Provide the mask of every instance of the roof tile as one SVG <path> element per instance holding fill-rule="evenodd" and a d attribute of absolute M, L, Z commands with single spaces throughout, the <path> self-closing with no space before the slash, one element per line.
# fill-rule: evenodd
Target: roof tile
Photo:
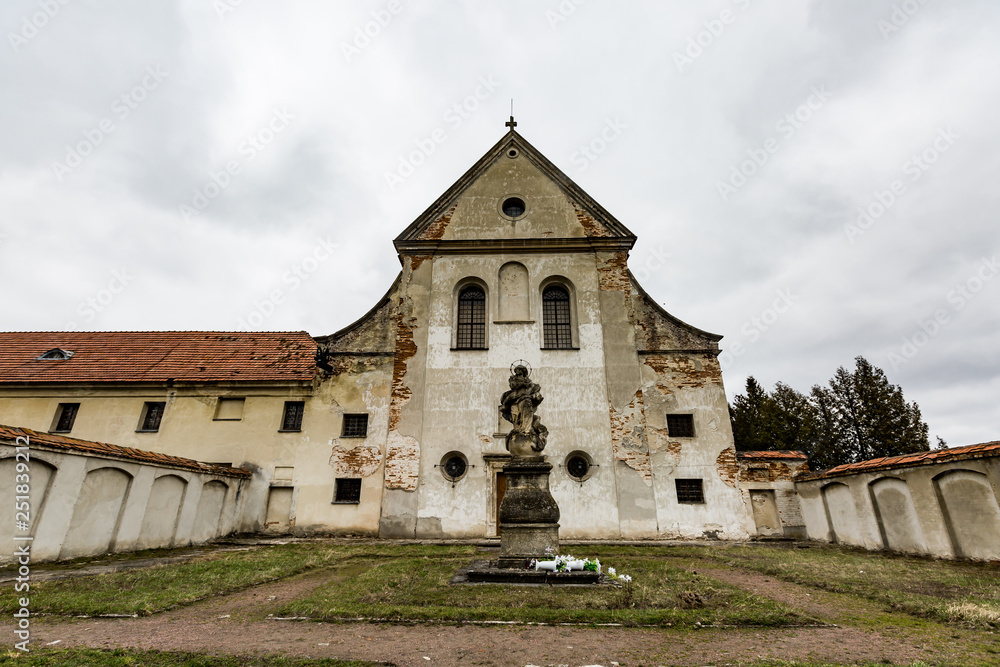
<path fill-rule="evenodd" d="M 42 433 L 25 428 L 0 425 L 0 441 L 14 442 L 19 438 L 28 438 L 29 447 L 40 446 L 44 448 L 95 455 L 138 462 L 169 466 L 213 475 L 242 478 L 249 478 L 252 473 L 246 469 L 212 465 L 185 458 L 172 456 L 113 444 L 82 440 L 54 434 Z"/>
<path fill-rule="evenodd" d="M 124 382 L 259 381 L 310 381 L 315 375 L 316 342 L 305 332 L 235 332 L 164 331 L 160 332 L 0 332 L 0 383 Z M 75 353 L 65 360 L 38 360 L 39 356 L 55 347 Z"/>

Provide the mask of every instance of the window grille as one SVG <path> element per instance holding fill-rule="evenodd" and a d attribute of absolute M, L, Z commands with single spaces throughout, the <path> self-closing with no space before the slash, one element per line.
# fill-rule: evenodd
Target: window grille
<path fill-rule="evenodd" d="M 569 349 L 573 348 L 572 339 L 570 307 L 569 295 L 566 289 L 556 286 L 545 289 L 543 295 L 543 347 L 554 349 Z"/>
<path fill-rule="evenodd" d="M 458 325 L 456 347 L 460 349 L 485 349 L 486 296 L 484 291 L 476 286 L 463 289 L 459 297 L 458 312 Z"/>

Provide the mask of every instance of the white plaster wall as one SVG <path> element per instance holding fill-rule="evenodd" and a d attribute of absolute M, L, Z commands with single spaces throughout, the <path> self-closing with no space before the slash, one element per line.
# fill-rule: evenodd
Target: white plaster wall
<path fill-rule="evenodd" d="M 796 483 L 801 502 L 808 535 L 812 539 L 829 542 L 832 537 L 827 517 L 832 520 L 837 542 L 860 546 L 872 550 L 889 549 L 946 558 L 964 557 L 982 560 L 1000 560 L 1000 525 L 1000 468 L 997 457 L 985 459 L 973 459 L 805 481 Z M 950 492 L 939 488 L 951 477 L 956 482 L 975 480 L 975 485 L 955 486 Z"/>

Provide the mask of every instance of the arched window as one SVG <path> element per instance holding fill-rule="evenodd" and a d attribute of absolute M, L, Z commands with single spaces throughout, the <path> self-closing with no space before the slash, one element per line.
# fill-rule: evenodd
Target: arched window
<path fill-rule="evenodd" d="M 485 349 L 486 345 L 486 305 L 486 296 L 484 290 L 476 285 L 463 288 L 459 296 L 456 345 L 457 349 Z"/>
<path fill-rule="evenodd" d="M 556 285 L 545 288 L 542 296 L 543 306 L 543 347 L 549 349 L 569 349 L 573 348 L 572 337 L 570 300 L 568 291 L 564 287 Z"/>

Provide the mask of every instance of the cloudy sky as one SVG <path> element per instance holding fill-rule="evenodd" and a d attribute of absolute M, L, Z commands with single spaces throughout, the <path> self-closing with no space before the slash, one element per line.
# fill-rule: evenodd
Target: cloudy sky
<path fill-rule="evenodd" d="M 603 0 L 273 2 L 254 0 L 103 2 L 92 0 L 6 0 L 0 7 L 0 128 L 0 269 L 4 330 L 305 330 L 314 335 L 329 334 L 361 316 L 385 292 L 400 267 L 390 241 L 503 135 L 512 97 L 519 131 L 639 237 L 629 263 L 651 296 L 684 321 L 723 335 L 726 389 L 732 397 L 752 374 L 767 387 L 780 380 L 804 392 L 862 354 L 919 403 L 932 433 L 956 445 L 1000 439 L 1000 231 L 998 225 L 1000 166 L 1000 4 L 986 0 L 746 0 L 614 3 Z"/>

